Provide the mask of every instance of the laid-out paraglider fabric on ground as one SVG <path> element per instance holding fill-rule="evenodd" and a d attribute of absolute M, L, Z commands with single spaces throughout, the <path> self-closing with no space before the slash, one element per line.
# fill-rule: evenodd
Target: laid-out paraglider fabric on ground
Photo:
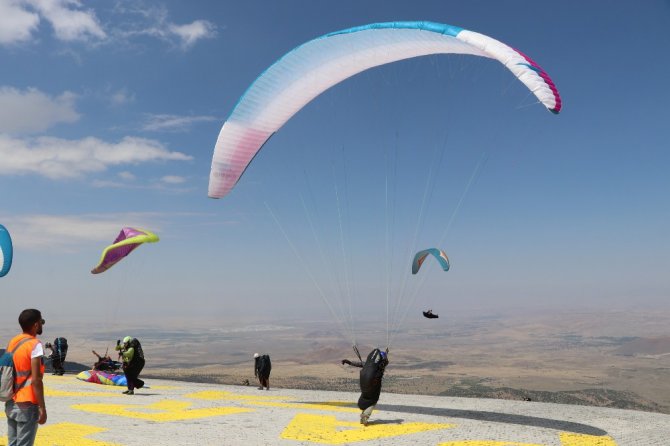
<path fill-rule="evenodd" d="M 283 56 L 256 79 L 240 99 L 219 133 L 212 159 L 208 195 L 213 198 L 222 198 L 230 192 L 258 151 L 289 119 L 313 99 L 331 87 L 365 70 L 389 63 L 421 56 L 440 54 L 464 54 L 494 59 L 501 63 L 526 86 L 547 109 L 556 114 L 561 110 L 562 102 L 555 84 L 540 66 L 521 52 L 488 36 L 454 26 L 424 21 L 409 21 L 370 24 L 331 33 L 302 44 Z"/>
<path fill-rule="evenodd" d="M 143 243 L 152 243 L 160 241 L 158 236 L 148 231 L 128 227 L 124 227 L 111 245 L 105 248 L 101 256 L 99 264 L 90 272 L 93 274 L 99 274 L 109 269 L 129 254 Z"/>
<path fill-rule="evenodd" d="M 76 377 L 77 379 L 88 382 L 93 383 L 106 385 L 121 386 L 127 386 L 127 382 L 126 378 L 124 374 L 117 374 L 101 371 L 95 370 L 81 371 Z"/>
<path fill-rule="evenodd" d="M 450 267 L 449 260 L 445 252 L 441 250 L 434 248 L 429 248 L 416 253 L 412 265 L 412 274 L 417 274 L 421 267 L 423 263 L 429 255 L 433 255 L 437 260 L 444 271 L 448 271 Z"/>
<path fill-rule="evenodd" d="M 0 225 L 0 277 L 5 276 L 9 271 L 11 267 L 13 258 L 13 247 L 11 238 L 9 233 L 7 229 L 2 225 Z"/>

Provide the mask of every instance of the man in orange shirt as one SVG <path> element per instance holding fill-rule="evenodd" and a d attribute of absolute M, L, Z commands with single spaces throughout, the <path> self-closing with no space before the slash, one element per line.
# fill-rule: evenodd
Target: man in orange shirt
<path fill-rule="evenodd" d="M 19 315 L 19 323 L 23 332 L 12 339 L 8 345 L 7 351 L 14 351 L 13 358 L 16 374 L 14 383 L 15 393 L 12 400 L 6 402 L 5 409 L 8 425 L 8 446 L 32 446 L 35 440 L 38 424 L 44 424 L 48 418 L 44 399 L 43 382 L 44 365 L 42 358 L 44 354 L 43 346 L 36 336 L 41 335 L 45 322 L 39 310 L 33 309 L 26 309 Z"/>

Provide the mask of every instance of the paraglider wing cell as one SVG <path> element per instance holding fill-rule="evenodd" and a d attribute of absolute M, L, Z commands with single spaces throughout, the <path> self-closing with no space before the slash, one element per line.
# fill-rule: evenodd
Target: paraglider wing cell
<path fill-rule="evenodd" d="M 438 54 L 464 54 L 494 59 L 502 64 L 527 87 L 546 108 L 557 114 L 561 109 L 561 99 L 555 84 L 543 69 L 527 56 L 511 47 L 488 36 L 446 24 L 418 21 L 371 24 L 331 33 L 304 43 L 286 54 L 272 65 L 255 80 L 240 99 L 219 133 L 212 160 L 208 193 L 211 198 L 221 198 L 230 192 L 254 157 L 267 140 L 304 106 L 327 89 L 367 69 L 410 58 Z"/>
<path fill-rule="evenodd" d="M 102 371 L 94 370 L 89 370 L 87 371 L 83 371 L 78 374 L 76 378 L 83 381 L 97 384 L 119 386 L 127 386 L 127 380 L 124 374 L 118 374 L 110 373 Z"/>
<path fill-rule="evenodd" d="M 434 248 L 430 248 L 417 252 L 414 258 L 412 265 L 412 274 L 417 274 L 428 255 L 433 255 L 438 261 L 440 265 L 444 271 L 448 271 L 450 266 L 448 257 L 444 251 Z"/>
<path fill-rule="evenodd" d="M 90 272 L 96 274 L 102 273 L 120 261 L 143 243 L 153 243 L 159 241 L 158 236 L 148 231 L 126 227 L 122 229 L 113 244 L 104 249 L 99 264 Z"/>
<path fill-rule="evenodd" d="M 2 225 L 0 225 L 0 277 L 5 276 L 9 271 L 11 267 L 13 258 L 13 247 L 11 238 L 9 233 L 7 229 Z"/>

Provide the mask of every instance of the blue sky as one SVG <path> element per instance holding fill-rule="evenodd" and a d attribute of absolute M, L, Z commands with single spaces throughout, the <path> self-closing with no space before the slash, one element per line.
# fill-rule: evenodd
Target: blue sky
<path fill-rule="evenodd" d="M 670 251 L 670 163 L 667 80 L 670 76 L 670 5 L 667 1 L 629 2 L 364 1 L 287 1 L 283 2 L 0 0 L 0 221 L 12 233 L 15 245 L 14 269 L 0 283 L 3 322 L 30 305 L 55 318 L 101 315 L 115 323 L 140 316 L 156 322 L 180 315 L 230 319 L 328 316 L 319 288 L 331 303 L 353 302 L 353 312 L 385 313 L 387 291 L 394 297 L 403 291 L 410 315 L 427 305 L 444 314 L 461 309 L 668 307 Z M 206 197 L 212 152 L 220 127 L 250 83 L 269 65 L 299 44 L 329 32 L 370 23 L 396 20 L 427 20 L 455 25 L 494 37 L 528 54 L 551 75 L 563 97 L 565 107 L 558 117 L 548 113 L 500 63 L 463 56 L 424 57 L 369 70 L 330 89 L 300 111 L 264 148 L 230 196 L 218 201 Z M 123 226 L 146 227 L 162 237 L 158 244 L 144 246 L 103 275 L 90 275 L 101 253 Z M 438 245 L 448 253 L 453 267 L 445 274 L 429 263 L 422 278 L 409 274 L 413 251 Z M 385 187 L 388 180 L 393 194 L 387 206 Z"/>

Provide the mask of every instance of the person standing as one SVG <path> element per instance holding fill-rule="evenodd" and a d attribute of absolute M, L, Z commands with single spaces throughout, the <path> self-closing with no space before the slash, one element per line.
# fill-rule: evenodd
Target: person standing
<path fill-rule="evenodd" d="M 117 340 L 116 350 L 120 351 L 123 363 L 123 368 L 127 383 L 127 390 L 122 393 L 133 396 L 135 388 L 140 389 L 144 386 L 144 382 L 138 377 L 145 364 L 145 360 L 142 348 L 140 342 L 135 338 L 126 335 L 122 342 Z"/>
<path fill-rule="evenodd" d="M 68 349 L 67 338 L 59 337 L 55 339 L 53 344 L 47 342 L 44 347 L 53 351 L 49 357 L 52 361 L 53 373 L 55 375 L 61 376 L 65 373 L 64 364 Z"/>
<path fill-rule="evenodd" d="M 357 361 L 351 361 L 347 359 L 342 360 L 342 365 L 346 364 L 361 368 L 360 375 L 360 384 L 361 394 L 358 401 L 358 406 L 362 411 L 360 418 L 361 424 L 367 426 L 369 418 L 379 399 L 381 391 L 383 375 L 388 364 L 388 353 L 377 348 L 375 348 L 368 356 L 365 362 Z"/>
<path fill-rule="evenodd" d="M 254 356 L 255 362 L 254 369 L 255 375 L 259 380 L 260 385 L 259 390 L 263 390 L 264 386 L 269 391 L 269 380 L 271 369 L 271 363 L 270 356 L 266 354 L 260 355 L 259 353 L 255 353 Z"/>
<path fill-rule="evenodd" d="M 5 410 L 8 426 L 8 446 L 30 446 L 34 444 L 39 424 L 45 424 L 47 420 L 47 412 L 45 403 L 43 382 L 44 366 L 42 358 L 44 354 L 43 346 L 36 336 L 42 334 L 45 322 L 39 310 L 33 309 L 26 309 L 21 312 L 18 319 L 22 332 L 11 340 L 7 347 L 7 352 L 13 352 L 13 360 L 16 373 L 14 381 L 14 394 L 11 400 L 5 402 Z"/>

